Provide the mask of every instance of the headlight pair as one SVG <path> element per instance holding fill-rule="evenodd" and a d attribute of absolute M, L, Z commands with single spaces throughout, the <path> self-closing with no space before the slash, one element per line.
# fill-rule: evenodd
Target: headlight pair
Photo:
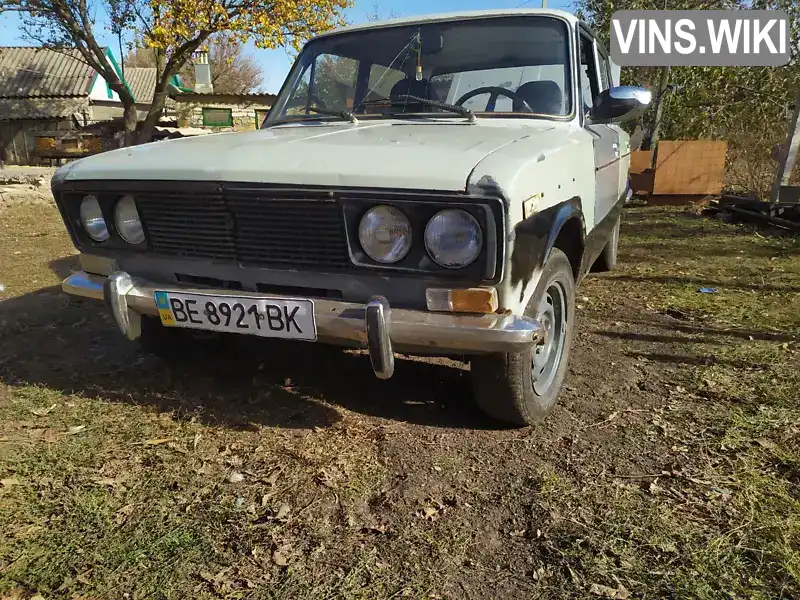
<path fill-rule="evenodd" d="M 125 195 L 117 201 L 114 208 L 114 220 L 116 229 L 122 239 L 127 242 L 134 245 L 141 243 L 146 239 L 133 196 Z M 80 208 L 80 221 L 87 234 L 95 241 L 102 242 L 109 239 L 110 233 L 99 202 L 95 196 L 90 195 L 83 198 Z"/>
<path fill-rule="evenodd" d="M 454 269 L 466 267 L 478 257 L 483 247 L 483 233 L 477 220 L 469 213 L 461 209 L 445 209 L 440 211 L 429 220 L 424 230 L 424 245 L 431 259 L 442 267 Z M 401 210 L 392 206 L 383 205 L 372 208 L 365 213 L 359 225 L 359 241 L 364 251 L 372 260 L 384 264 L 394 264 L 405 258 L 412 246 L 413 231 L 409 220 Z"/>

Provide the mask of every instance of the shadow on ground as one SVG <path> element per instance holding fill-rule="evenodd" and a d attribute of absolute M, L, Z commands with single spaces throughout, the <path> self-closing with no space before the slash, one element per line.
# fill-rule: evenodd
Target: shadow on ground
<path fill-rule="evenodd" d="M 252 428 L 260 425 L 293 428 L 327 427 L 341 419 L 340 409 L 392 420 L 446 428 L 497 428 L 501 424 L 488 422 L 472 405 L 467 373 L 457 363 L 443 359 L 398 359 L 394 377 L 388 381 L 377 380 L 365 354 L 322 345 L 280 342 L 244 336 L 228 336 L 204 347 L 199 359 L 171 363 L 142 354 L 137 343 L 124 340 L 101 302 L 71 298 L 55 286 L 0 302 L 0 379 L 11 385 L 41 385 L 71 393 L 100 397 L 108 401 L 152 406 L 157 409 L 198 416 L 203 421 L 238 428 Z M 52 267 L 68 274 L 72 259 L 58 259 Z"/>

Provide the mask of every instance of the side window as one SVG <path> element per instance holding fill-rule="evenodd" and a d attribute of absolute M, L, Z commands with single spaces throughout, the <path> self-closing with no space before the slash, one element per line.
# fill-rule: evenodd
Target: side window
<path fill-rule="evenodd" d="M 580 68 L 581 92 L 584 114 L 593 106 L 594 100 L 599 92 L 599 84 L 594 56 L 593 43 L 590 37 L 584 35 L 580 35 Z"/>
<path fill-rule="evenodd" d="M 605 90 L 609 89 L 610 85 L 609 80 L 610 82 L 609 73 L 610 71 L 608 58 L 602 52 L 598 52 L 599 61 L 600 79 L 601 90 Z"/>

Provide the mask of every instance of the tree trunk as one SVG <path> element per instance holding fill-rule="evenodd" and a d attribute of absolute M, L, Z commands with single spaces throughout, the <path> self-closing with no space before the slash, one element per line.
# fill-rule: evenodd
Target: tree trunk
<path fill-rule="evenodd" d="M 124 116 L 124 146 L 130 146 L 136 144 L 137 134 L 137 124 L 138 122 L 136 104 L 132 102 L 127 102 L 123 100 Z"/>
<path fill-rule="evenodd" d="M 656 157 L 658 141 L 659 141 L 661 121 L 663 116 L 663 112 L 665 95 L 666 90 L 669 83 L 670 71 L 670 67 L 666 66 L 661 69 L 660 79 L 657 94 L 657 102 L 653 126 L 651 131 L 648 149 L 652 150 L 651 167 L 653 170 L 655 168 L 657 157 Z"/>
<path fill-rule="evenodd" d="M 154 130 L 160 118 L 166 102 L 168 92 L 164 89 L 156 91 L 154 95 L 153 101 L 147 115 L 141 125 L 138 136 L 137 143 L 142 144 L 151 141 Z"/>
<path fill-rule="evenodd" d="M 152 103 L 148 112 L 140 128 L 137 143 L 141 144 L 151 141 L 154 130 L 163 112 L 168 95 L 167 91 L 173 72 L 167 73 L 166 57 L 164 53 L 161 49 L 154 49 L 156 60 L 157 73 L 161 76 L 157 84 Z"/>
<path fill-rule="evenodd" d="M 130 146 L 136 144 L 137 130 L 137 113 L 135 100 L 131 92 L 118 78 L 117 81 L 109 82 L 109 86 L 113 91 L 117 93 L 123 106 L 123 119 L 124 129 L 123 146 Z"/>

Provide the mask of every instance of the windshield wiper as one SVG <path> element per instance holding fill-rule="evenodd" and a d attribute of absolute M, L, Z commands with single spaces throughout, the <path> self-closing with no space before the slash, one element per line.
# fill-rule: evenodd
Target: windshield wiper
<path fill-rule="evenodd" d="M 358 124 L 358 120 L 352 112 L 346 109 L 337 110 L 317 108 L 318 107 L 309 107 L 308 111 L 324 115 L 337 116 L 354 124 Z"/>
<path fill-rule="evenodd" d="M 476 117 L 473 111 L 465 107 L 452 104 L 436 100 L 428 99 L 411 95 L 399 95 L 398 97 L 434 107 L 458 114 L 467 117 L 469 122 L 472 123 L 476 122 Z"/>

